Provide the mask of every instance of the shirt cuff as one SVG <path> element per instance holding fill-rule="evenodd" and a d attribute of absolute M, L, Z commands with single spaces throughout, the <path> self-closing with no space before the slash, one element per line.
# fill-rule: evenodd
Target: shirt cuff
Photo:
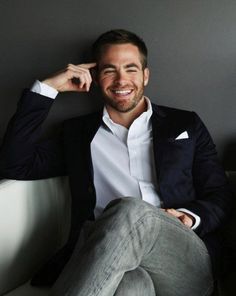
<path fill-rule="evenodd" d="M 185 213 L 190 215 L 194 217 L 195 221 L 195 222 L 191 228 L 193 230 L 194 230 L 199 226 L 201 222 L 201 218 L 197 215 L 190 211 L 184 208 L 181 208 L 177 209 L 177 210 Z"/>
<path fill-rule="evenodd" d="M 41 82 L 38 80 L 36 80 L 32 86 L 31 89 L 31 91 L 50 98 L 53 99 L 55 99 L 58 93 L 58 91 L 52 87 L 46 84 Z"/>

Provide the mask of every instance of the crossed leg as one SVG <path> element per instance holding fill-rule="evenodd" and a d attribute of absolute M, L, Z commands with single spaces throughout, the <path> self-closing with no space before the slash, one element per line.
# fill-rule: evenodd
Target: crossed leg
<path fill-rule="evenodd" d="M 156 295 L 161 296 L 178 296 L 182 295 L 201 296 L 211 295 L 213 284 L 210 259 L 204 244 L 196 234 L 185 226 L 178 220 L 153 206 L 136 198 L 125 198 L 114 201 L 106 208 L 104 212 L 90 227 L 88 238 L 81 249 L 76 248 L 69 262 L 52 289 L 51 296 L 110 296 L 114 295 L 137 296 L 137 288 L 141 295 L 150 296 Z M 139 286 L 132 284 L 135 276 L 135 283 L 143 273 L 143 280 L 139 282 Z M 127 282 L 130 282 L 128 291 L 124 292 L 127 287 Z M 148 283 L 149 289 L 142 291 Z"/>

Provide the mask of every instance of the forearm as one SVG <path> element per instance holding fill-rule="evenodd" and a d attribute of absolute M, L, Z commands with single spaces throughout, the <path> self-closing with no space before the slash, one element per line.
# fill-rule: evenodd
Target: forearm
<path fill-rule="evenodd" d="M 58 155 L 57 148 L 54 153 L 55 144 L 49 143 L 50 141 L 39 144 L 39 139 L 41 135 L 41 128 L 42 124 L 46 118 L 53 103 L 52 99 L 40 95 L 27 90 L 23 94 L 18 103 L 16 112 L 10 121 L 4 138 L 0 153 L 0 173 L 2 177 L 18 179 L 32 179 L 50 176 L 55 174 L 48 169 L 46 169 L 46 159 L 49 166 L 52 159 Z M 49 150 L 49 146 L 54 147 Z M 49 157 L 48 152 L 49 151 L 51 155 Z"/>
<path fill-rule="evenodd" d="M 0 153 L 0 175 L 6 178 L 29 179 L 42 178 L 46 178 L 50 176 L 60 175 L 64 173 L 64 166 L 62 146 L 60 139 L 39 143 L 39 139 L 41 135 L 41 127 L 53 103 L 52 98 L 55 98 L 58 92 L 73 91 L 80 92 L 89 91 L 92 80 L 90 70 L 97 65 L 94 63 L 77 65 L 69 64 L 66 69 L 62 70 L 43 81 L 44 83 L 37 82 L 33 87 L 31 91 L 25 91 L 17 106 L 17 111 L 9 123 Z M 80 83 L 74 83 L 75 78 Z"/>

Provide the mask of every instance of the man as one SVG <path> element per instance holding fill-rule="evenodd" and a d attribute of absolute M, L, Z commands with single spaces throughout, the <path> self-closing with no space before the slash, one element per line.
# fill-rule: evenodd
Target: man
<path fill-rule="evenodd" d="M 69 175 L 72 197 L 72 215 L 70 236 L 67 244 L 41 271 L 33 280 L 34 284 L 52 283 L 63 270 L 52 289 L 51 295 L 136 295 L 163 295 L 167 296 L 186 295 L 211 295 L 213 287 L 213 274 L 217 269 L 221 245 L 220 233 L 230 211 L 230 193 L 224 173 L 217 160 L 215 147 L 206 129 L 196 113 L 153 105 L 143 93 L 149 79 L 149 71 L 147 67 L 147 49 L 142 39 L 130 32 L 123 30 L 112 30 L 101 35 L 93 45 L 94 63 L 75 65 L 71 64 L 64 70 L 40 82 L 36 82 L 30 91 L 25 91 L 18 105 L 16 113 L 9 124 L 1 151 L 0 166 L 2 175 L 7 178 L 24 179 L 35 179 L 63 175 Z M 44 142 L 39 141 L 40 129 L 58 92 L 71 91 L 89 91 L 93 79 L 100 88 L 104 101 L 104 111 L 68 120 L 64 123 L 61 137 Z"/>

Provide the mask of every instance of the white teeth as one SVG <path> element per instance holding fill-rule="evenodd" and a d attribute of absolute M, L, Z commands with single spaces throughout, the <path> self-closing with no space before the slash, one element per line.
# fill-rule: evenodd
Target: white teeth
<path fill-rule="evenodd" d="M 127 94 L 131 93 L 131 90 L 115 90 L 113 91 L 117 94 Z"/>

